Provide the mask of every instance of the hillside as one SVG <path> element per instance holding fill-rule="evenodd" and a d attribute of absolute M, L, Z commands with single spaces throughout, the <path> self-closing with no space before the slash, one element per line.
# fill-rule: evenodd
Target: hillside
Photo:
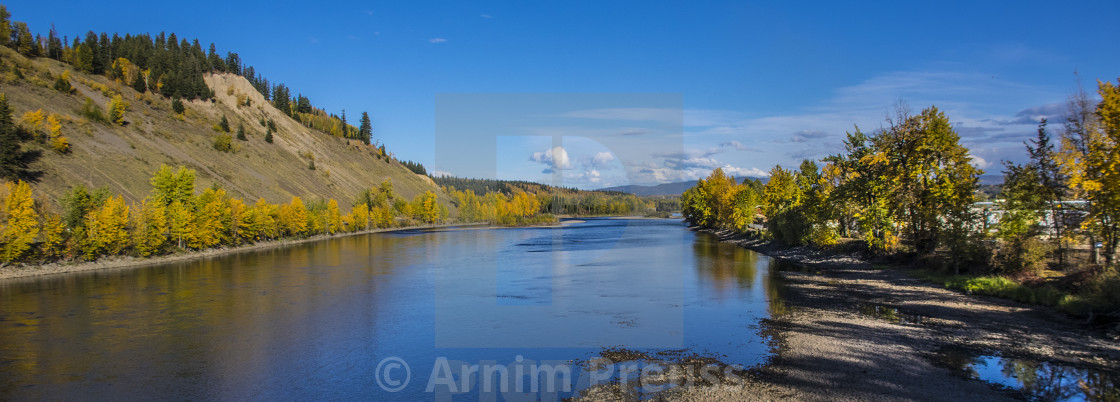
<path fill-rule="evenodd" d="M 45 172 L 42 179 L 33 185 L 35 193 L 54 201 L 59 200 L 72 185 L 83 184 L 92 188 L 104 186 L 134 203 L 150 193 L 149 179 L 161 164 L 182 165 L 197 171 L 198 189 L 217 184 L 233 196 L 252 201 L 260 197 L 274 203 L 285 202 L 294 195 L 309 199 L 333 198 L 347 206 L 361 190 L 391 179 L 398 194 L 409 199 L 427 190 L 435 191 L 445 203 L 447 199 L 427 177 L 414 174 L 392 158 L 382 157 L 376 148 L 357 140 L 335 137 L 306 127 L 277 110 L 242 76 L 231 74 L 208 74 L 203 77 L 215 96 L 212 101 L 184 101 L 185 113 L 180 116 L 173 112 L 170 99 L 149 92 L 142 94 L 129 87 L 100 75 L 83 74 L 72 70 L 71 66 L 45 58 L 29 59 L 5 47 L 0 47 L 0 59 L 4 66 L 0 92 L 7 95 L 16 121 L 26 112 L 42 109 L 44 114 L 54 113 L 62 117 L 62 135 L 69 138 L 72 153 L 61 154 L 43 146 L 44 156 L 33 166 Z M 107 93 L 119 92 L 129 105 L 124 115 L 125 126 L 88 120 L 80 112 L 87 97 L 104 109 L 110 98 Z M 215 137 L 224 134 L 214 130 L 224 114 L 231 129 L 230 136 L 235 136 L 239 123 L 244 125 L 248 141 L 232 140 L 233 149 L 226 153 L 213 147 Z M 69 71 L 72 94 L 56 91 L 50 84 L 65 71 Z M 277 130 L 272 144 L 264 142 L 266 128 L 259 123 L 274 120 Z M 18 78 L 10 70 L 14 63 L 26 78 Z M 308 168 L 313 157 L 315 170 Z"/>

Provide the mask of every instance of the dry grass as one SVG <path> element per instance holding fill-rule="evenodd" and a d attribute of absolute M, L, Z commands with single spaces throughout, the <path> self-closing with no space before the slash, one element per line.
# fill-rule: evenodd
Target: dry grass
<path fill-rule="evenodd" d="M 161 164 L 184 165 L 197 171 L 197 188 L 204 188 L 216 184 L 249 202 L 262 198 L 275 203 L 288 201 L 292 196 L 314 199 L 334 198 L 345 206 L 363 189 L 391 178 L 397 193 L 409 198 L 428 190 L 437 192 L 444 203 L 448 199 L 426 178 L 414 174 L 398 163 L 388 164 L 378 159 L 361 142 L 332 137 L 307 128 L 285 116 L 266 102 L 243 77 L 225 74 L 208 76 L 206 81 L 217 95 L 213 102 L 197 100 L 184 103 L 188 111 L 181 117 L 171 112 L 170 99 L 136 92 L 126 85 L 120 85 L 106 78 L 71 71 L 75 94 L 68 95 L 21 80 L 0 83 L 0 93 L 6 93 L 16 115 L 38 109 L 72 118 L 63 125 L 62 134 L 70 138 L 73 152 L 67 156 L 47 151 L 36 167 L 45 171 L 44 178 L 33 186 L 35 192 L 53 200 L 59 200 L 72 185 L 81 184 L 91 187 L 107 186 L 111 192 L 120 194 L 135 203 L 150 193 L 149 178 Z M 123 127 L 86 121 L 77 115 L 86 96 L 103 107 L 108 101 L 100 87 L 119 89 L 131 103 L 124 117 L 128 124 Z M 215 150 L 212 145 L 214 134 L 210 127 L 226 115 L 233 127 L 244 122 L 249 140 L 239 143 L 237 151 L 228 153 Z M 55 77 L 71 67 L 49 59 L 28 60 L 4 47 L 0 56 L 9 66 L 14 62 L 50 71 Z M 257 124 L 260 118 L 275 120 L 278 128 L 272 145 L 264 141 L 264 129 Z M 312 150 L 316 156 L 317 170 L 309 170 L 298 152 Z M 253 107 L 237 107 L 238 95 L 251 100 Z"/>

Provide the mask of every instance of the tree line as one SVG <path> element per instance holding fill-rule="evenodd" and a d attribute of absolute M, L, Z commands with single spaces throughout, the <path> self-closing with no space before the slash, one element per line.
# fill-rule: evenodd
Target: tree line
<path fill-rule="evenodd" d="M 625 215 L 650 212 L 656 209 L 655 203 L 627 193 L 615 192 L 590 191 L 558 187 L 523 181 L 460 178 L 448 176 L 433 178 L 451 198 L 459 213 L 459 220 L 465 222 L 490 222 L 502 225 L 520 225 L 555 221 L 555 215 L 575 215 L 584 216 L 607 215 Z"/>
<path fill-rule="evenodd" d="M 1003 213 L 997 217 L 975 206 L 980 173 L 946 115 L 933 106 L 913 115 L 903 108 L 887 121 L 886 127 L 868 135 L 857 128 L 844 139 L 844 152 L 815 161 L 806 160 L 795 170 L 774 166 L 765 185 L 754 179 L 740 183 L 719 169 L 681 195 L 682 211 L 687 221 L 702 227 L 743 231 L 754 228 L 783 243 L 829 246 L 844 238 L 862 239 L 871 254 L 882 255 L 936 256 L 953 272 L 989 270 L 1006 274 L 1039 273 L 1050 256 L 1063 268 L 1072 244 L 1089 244 L 1095 262 L 1098 242 L 1106 266 L 1114 265 L 1120 226 L 1120 169 L 1115 168 L 1120 156 L 1120 89 L 1110 82 L 1099 82 L 1098 93 L 1102 100 L 1096 104 L 1082 91 L 1071 97 L 1068 114 L 1057 141 L 1051 138 L 1046 120 L 1040 122 L 1037 137 L 1026 144 L 1029 161 L 1023 165 L 1004 162 L 1005 185 L 995 209 Z"/>
<path fill-rule="evenodd" d="M 36 199 L 28 182 L 4 180 L 0 185 L 0 264 L 5 265 L 18 262 L 43 262 L 78 258 L 93 260 L 103 256 L 126 255 L 145 257 L 182 251 L 241 245 L 286 238 L 296 238 L 443 222 L 449 216 L 447 207 L 439 203 L 435 192 L 428 191 L 409 200 L 399 197 L 388 180 L 357 195 L 349 211 L 343 214 L 338 202 L 333 199 L 306 202 L 295 196 L 286 204 L 272 204 L 261 198 L 250 204 L 231 196 L 217 186 L 195 191 L 195 171 L 181 167 L 176 170 L 163 164 L 150 180 L 152 187 L 151 194 L 139 203 L 127 204 L 121 195 L 112 195 L 104 188 L 92 190 L 80 185 L 72 188 L 61 201 L 61 211 L 48 202 Z"/>
<path fill-rule="evenodd" d="M 372 142 L 372 123 L 367 112 L 363 112 L 358 127 L 347 123 L 344 110 L 340 116 L 313 107 L 307 97 L 298 94 L 293 97 L 288 87 L 281 83 L 273 84 L 258 73 L 254 67 L 244 65 L 238 53 L 226 52 L 225 56 L 221 56 L 212 42 L 205 50 L 197 38 L 189 41 L 172 33 L 125 35 L 89 32 L 84 35 L 75 35 L 72 41 L 68 36 L 60 36 L 53 25 L 46 37 L 32 33 L 25 22 L 11 22 L 11 14 L 0 4 L 0 45 L 10 47 L 26 57 L 45 57 L 69 64 L 77 70 L 91 74 L 104 75 L 142 93 L 147 91 L 174 99 L 210 99 L 215 95 L 202 78 L 207 73 L 231 73 L 245 77 L 253 87 L 282 112 L 309 127 L 333 136 L 361 140 L 367 144 Z"/>

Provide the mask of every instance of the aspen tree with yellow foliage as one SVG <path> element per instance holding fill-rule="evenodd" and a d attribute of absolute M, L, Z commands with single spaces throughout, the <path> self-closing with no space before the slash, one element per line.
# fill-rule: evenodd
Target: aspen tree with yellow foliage
<path fill-rule="evenodd" d="M 30 186 L 22 180 L 15 183 L 5 181 L 0 189 L 0 262 L 5 264 L 17 261 L 29 250 L 32 243 L 38 234 L 39 230 L 38 215 L 35 210 L 35 204 Z"/>

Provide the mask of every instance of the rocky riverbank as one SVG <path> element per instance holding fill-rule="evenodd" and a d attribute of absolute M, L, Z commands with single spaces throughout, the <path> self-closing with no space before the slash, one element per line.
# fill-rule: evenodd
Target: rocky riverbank
<path fill-rule="evenodd" d="M 767 321 L 766 328 L 779 344 L 776 355 L 769 364 L 750 370 L 740 384 L 721 383 L 673 388 L 657 396 L 672 400 L 1010 400 L 1044 397 L 1046 392 L 1068 392 L 1116 393 L 1116 380 L 1120 378 L 1120 345 L 1107 331 L 1091 328 L 1048 307 L 1021 304 L 1007 300 L 961 294 L 907 275 L 903 267 L 874 266 L 857 255 L 832 254 L 808 247 L 787 247 L 729 232 L 710 232 L 725 240 L 793 264 L 799 268 L 780 271 L 785 283 L 783 297 L 788 311 Z M 1069 367 L 1071 372 L 1095 373 L 1097 379 L 1080 383 L 1077 377 L 1049 383 L 1036 382 L 1031 390 L 1016 390 L 969 378 L 969 365 L 981 361 L 978 356 L 997 356 L 1035 364 L 1024 365 L 1027 369 Z M 629 400 L 633 395 L 607 386 L 587 394 L 594 399 Z"/>

